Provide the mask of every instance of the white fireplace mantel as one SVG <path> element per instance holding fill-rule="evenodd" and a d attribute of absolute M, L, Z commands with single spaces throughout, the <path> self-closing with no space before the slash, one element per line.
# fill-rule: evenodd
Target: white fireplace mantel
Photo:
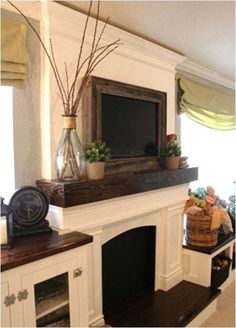
<path fill-rule="evenodd" d="M 109 225 L 118 223 L 161 209 L 170 207 L 187 200 L 187 192 L 188 184 L 185 184 L 172 187 L 164 188 L 153 191 L 144 192 L 138 194 L 115 198 L 107 200 L 81 205 L 68 207 L 66 208 L 50 205 L 50 209 L 48 218 L 52 227 L 61 230 L 68 230 L 75 229 L 81 231 L 86 231 Z"/>
<path fill-rule="evenodd" d="M 104 325 L 102 306 L 102 245 L 113 238 L 122 233 L 135 228 L 145 226 L 156 226 L 156 249 L 155 272 L 155 290 L 159 289 L 168 290 L 178 283 L 183 279 L 182 249 L 183 229 L 183 209 L 185 202 L 188 197 L 188 183 L 174 186 L 117 198 L 75 206 L 64 208 L 50 205 L 48 218 L 51 225 L 61 233 L 65 233 L 71 230 L 75 230 L 93 235 L 93 242 L 89 247 L 88 261 L 89 265 L 89 324 L 93 326 Z"/>

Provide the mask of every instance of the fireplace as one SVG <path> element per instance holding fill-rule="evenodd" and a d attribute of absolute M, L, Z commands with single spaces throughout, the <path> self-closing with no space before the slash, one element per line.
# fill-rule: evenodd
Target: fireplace
<path fill-rule="evenodd" d="M 93 243 L 88 245 L 88 265 L 89 309 L 89 326 L 99 326 L 104 325 L 102 264 L 103 250 L 110 241 L 117 237 L 134 229 L 146 227 L 155 227 L 154 281 L 153 283 L 155 292 L 159 289 L 166 291 L 168 290 L 183 280 L 183 265 L 182 261 L 183 251 L 182 247 L 183 235 L 183 210 L 185 202 L 188 197 L 188 182 L 182 179 L 182 184 L 171 185 L 174 181 L 171 171 L 168 175 L 165 170 L 163 173 L 170 186 L 138 193 L 107 199 L 106 197 L 107 193 L 110 189 L 110 178 L 108 177 L 103 180 L 96 182 L 83 182 L 70 186 L 66 195 L 68 196 L 73 190 L 74 200 L 83 200 L 83 204 L 65 207 L 50 205 L 49 219 L 52 226 L 63 233 L 73 230 L 84 232 L 93 236 Z M 152 183 L 152 179 L 161 178 L 158 173 L 154 173 L 142 174 L 142 182 L 144 188 Z M 90 187 L 93 191 L 96 185 L 97 196 L 97 200 L 86 204 L 82 196 L 90 192 Z M 53 191 L 54 195 L 64 195 L 60 192 L 59 194 L 60 185 L 58 184 L 52 188 L 53 182 L 47 184 L 44 180 L 43 187 L 51 186 L 46 190 Z M 185 175 L 193 169 L 187 169 L 185 170 L 176 170 L 176 174 L 186 172 Z M 141 176 L 135 175 L 135 180 L 140 181 Z M 100 200 L 101 189 L 104 196 L 104 200 Z M 193 175 L 191 177 L 194 181 L 197 177 Z M 113 184 L 113 189 L 116 190 L 117 186 Z M 132 185 L 138 186 L 136 182 Z"/>
<path fill-rule="evenodd" d="M 197 179 L 198 173 L 198 168 L 188 168 L 173 170 L 157 170 L 120 174 L 105 177 L 101 180 L 69 182 L 64 182 L 45 180 L 38 180 L 36 184 L 47 193 L 51 200 L 49 215 L 50 225 L 62 233 L 66 233 L 72 230 L 83 232 L 93 236 L 93 243 L 88 245 L 88 254 L 89 322 L 89 326 L 99 326 L 104 325 L 103 303 L 102 258 L 102 250 L 109 241 L 133 229 L 145 227 L 155 227 L 155 233 L 154 288 L 155 292 L 159 289 L 166 291 L 183 280 L 183 266 L 182 261 L 183 251 L 182 247 L 183 235 L 183 209 L 188 196 L 188 190 L 189 182 Z"/>
<path fill-rule="evenodd" d="M 111 313 L 118 306 L 129 299 L 139 296 L 141 292 L 148 291 L 154 291 L 155 267 L 156 226 L 149 226 L 132 229 L 117 236 L 105 243 L 102 247 L 102 285 L 103 307 L 103 313 L 105 317 Z"/>

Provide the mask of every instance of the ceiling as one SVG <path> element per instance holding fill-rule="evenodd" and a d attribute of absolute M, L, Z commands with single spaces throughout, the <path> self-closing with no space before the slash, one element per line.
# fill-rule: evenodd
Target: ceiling
<path fill-rule="evenodd" d="M 187 57 L 188 60 L 220 74 L 228 79 L 235 80 L 235 1 L 144 1 L 109 1 L 101 0 L 100 13 L 100 19 L 105 20 L 109 15 L 110 19 L 110 24 L 172 50 Z M 60 3 L 82 12 L 86 13 L 89 3 L 88 1 L 59 1 Z M 91 13 L 95 13 L 95 9 Z"/>

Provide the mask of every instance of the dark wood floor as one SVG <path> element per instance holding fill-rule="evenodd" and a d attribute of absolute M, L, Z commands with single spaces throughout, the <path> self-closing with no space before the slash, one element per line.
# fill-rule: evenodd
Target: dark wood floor
<path fill-rule="evenodd" d="M 146 292 L 139 295 L 139 297 L 134 298 L 124 303 L 105 316 L 105 322 L 113 327 L 185 327 L 209 304 L 220 294 L 220 290 L 215 288 L 209 288 L 190 283 L 190 282 L 183 281 L 166 292 L 160 290 L 156 292 Z"/>

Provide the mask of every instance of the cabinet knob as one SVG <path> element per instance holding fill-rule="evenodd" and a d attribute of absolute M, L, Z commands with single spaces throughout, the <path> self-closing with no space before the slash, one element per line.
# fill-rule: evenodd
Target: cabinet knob
<path fill-rule="evenodd" d="M 14 294 L 12 294 L 10 295 L 5 297 L 4 303 L 6 307 L 7 307 L 15 303 L 15 300 L 16 298 Z"/>
<path fill-rule="evenodd" d="M 29 292 L 25 289 L 26 290 L 20 291 L 18 292 L 18 296 L 17 297 L 19 301 L 21 301 L 27 299 L 28 293 Z"/>
<path fill-rule="evenodd" d="M 78 268 L 73 271 L 73 276 L 74 278 L 79 277 L 82 273 L 83 271 L 81 267 Z"/>

